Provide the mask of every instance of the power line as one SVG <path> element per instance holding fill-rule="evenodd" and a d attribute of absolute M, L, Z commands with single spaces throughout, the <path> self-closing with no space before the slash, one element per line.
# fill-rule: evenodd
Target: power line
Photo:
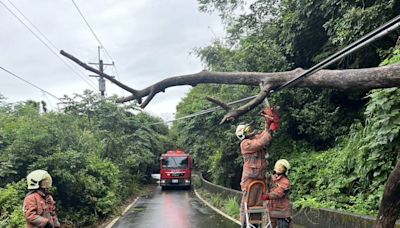
<path fill-rule="evenodd" d="M 94 30 L 90 25 L 86 19 L 82 12 L 78 6 L 75 2 L 74 0 L 71 0 L 76 9 L 80 15 L 91 32 L 99 44 L 102 49 L 104 50 L 105 54 L 109 57 L 112 62 L 114 62 L 113 58 L 111 56 L 97 35 Z"/>
<path fill-rule="evenodd" d="M 17 78 L 34 87 L 38 89 L 44 93 L 45 93 L 62 102 L 62 100 L 61 100 L 57 97 L 51 93 L 30 82 L 23 78 L 8 70 L 1 66 L 0 65 L 0 69 L 1 69 L 11 75 Z"/>
<path fill-rule="evenodd" d="M 300 75 L 282 85 L 275 90 L 271 90 L 270 94 L 274 93 L 297 83 L 302 79 L 308 77 L 313 74 L 335 62 L 344 57 L 350 54 L 393 31 L 399 27 L 400 27 L 400 15 L 399 15 L 364 36 L 337 52 L 331 55 L 327 58 L 321 62 L 317 64 Z M 222 108 L 220 106 L 201 111 L 179 118 L 169 121 L 157 122 L 150 125 L 154 125 L 164 123 L 173 122 L 179 120 L 190 118 L 197 116 L 207 114 L 218 110 Z M 227 104 L 232 105 L 238 103 L 255 98 L 257 96 L 250 96 Z"/>
<path fill-rule="evenodd" d="M 32 21 L 27 18 L 23 12 L 19 10 L 19 8 L 15 5 L 9 0 L 8 0 L 9 4 L 11 4 L 22 16 L 32 27 L 36 29 L 36 31 L 38 31 L 40 35 L 44 37 L 49 44 L 50 42 L 50 44 L 54 49 L 58 50 L 58 49 L 54 44 L 53 42 L 48 39 L 46 35 L 42 33 L 38 27 L 34 25 Z"/>
<path fill-rule="evenodd" d="M 42 32 L 41 31 L 30 19 L 26 16 L 25 15 L 18 7 L 9 0 L 8 0 L 9 4 L 13 6 L 30 25 L 46 40 L 55 50 L 59 50 L 59 49 L 46 35 Z M 79 72 L 79 73 L 83 74 L 86 80 L 86 74 Z M 92 83 L 89 79 L 87 80 Z M 69 64 L 68 61 L 67 63 Z M 80 69 L 82 68 L 77 68 Z M 73 66 L 75 66 L 74 64 Z"/>
<path fill-rule="evenodd" d="M 111 60 L 113 60 L 111 56 L 106 49 L 94 31 L 84 16 L 82 12 L 77 5 L 74 0 L 71 0 L 75 7 L 78 12 L 84 21 L 95 38 L 100 45 L 104 50 L 106 54 Z"/>
<path fill-rule="evenodd" d="M 308 77 L 318 71 L 336 62 L 346 56 L 352 53 L 378 39 L 397 29 L 400 25 L 400 15 L 399 15 L 369 33 L 352 43 L 348 45 L 344 48 L 333 54 L 328 57 L 321 62 L 308 69 L 298 76 L 290 80 L 279 87 L 273 92 L 278 91 L 286 87 L 288 87 L 297 83 L 302 79 Z"/>
<path fill-rule="evenodd" d="M 83 77 L 73 68 L 63 59 L 41 38 L 17 15 L 6 5 L 1 1 L 0 2 L 12 15 L 30 31 L 43 45 L 61 61 L 71 70 L 78 76 L 87 84 L 93 88 L 94 89 L 96 89 L 92 82 L 90 80 L 88 81 Z M 12 4 L 14 8 L 16 8 L 18 12 L 20 12 L 23 17 L 30 23 L 31 23 L 36 30 L 44 37 L 48 40 L 39 29 L 35 26 L 34 26 L 32 22 L 24 16 L 16 6 Z M 51 41 L 50 43 L 53 45 Z"/>
<path fill-rule="evenodd" d="M 44 97 L 45 97 L 47 101 L 50 106 L 51 110 L 53 110 L 53 106 L 50 101 L 49 97 L 44 93 L 42 93 Z"/>
<path fill-rule="evenodd" d="M 80 15 L 91 32 L 99 44 L 102 49 L 103 49 L 105 54 L 107 55 L 114 65 L 113 66 L 114 70 L 115 68 L 115 73 L 118 80 L 120 81 L 119 74 L 116 65 L 113 63 L 115 63 L 114 59 L 111 56 L 97 35 L 94 30 L 90 25 L 87 20 L 78 6 L 75 2 L 74 0 L 71 0 L 76 9 Z"/>
<path fill-rule="evenodd" d="M 172 120 L 166 121 L 162 121 L 150 124 L 150 126 L 153 125 L 163 124 L 165 123 L 174 122 L 180 120 L 181 120 L 198 116 L 214 112 L 219 110 L 222 109 L 220 106 L 216 106 L 209 109 L 204 110 L 191 114 L 178 118 Z M 253 99 L 257 97 L 256 95 L 252 96 L 251 96 L 234 101 L 227 103 L 227 105 L 232 105 L 236 104 L 249 100 Z"/>

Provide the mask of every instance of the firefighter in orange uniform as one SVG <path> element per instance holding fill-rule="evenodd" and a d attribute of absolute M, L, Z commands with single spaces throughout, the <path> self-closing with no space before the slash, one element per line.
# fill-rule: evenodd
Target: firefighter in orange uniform
<path fill-rule="evenodd" d="M 34 228 L 38 227 L 51 228 L 60 227 L 60 224 L 56 215 L 55 205 L 56 205 L 51 193 L 49 191 L 52 185 L 52 179 L 48 172 L 44 170 L 36 170 L 28 174 L 27 179 L 29 193 L 26 196 L 24 200 L 23 207 L 24 216 L 27 223 L 27 228 Z"/>
<path fill-rule="evenodd" d="M 242 193 L 243 193 L 242 197 L 240 213 L 240 220 L 243 228 L 245 225 L 244 203 L 248 195 L 247 188 L 253 180 L 265 180 L 265 176 L 266 170 L 268 164 L 267 159 L 268 155 L 264 147 L 272 140 L 271 133 L 276 131 L 278 127 L 278 121 L 279 119 L 276 112 L 269 108 L 261 112 L 265 120 L 265 129 L 261 133 L 256 135 L 254 129 L 250 125 L 246 124 L 242 124 L 237 127 L 236 131 L 236 135 L 241 141 L 240 147 L 244 162 L 243 167 L 241 183 L 240 182 Z"/>
<path fill-rule="evenodd" d="M 271 190 L 266 194 L 262 196 L 263 201 L 268 200 L 268 208 L 273 228 L 288 228 L 292 227 L 292 210 L 290 201 L 289 196 L 290 189 L 291 187 L 290 182 L 287 176 L 288 170 L 290 169 L 290 165 L 288 161 L 284 159 L 279 159 L 276 163 L 274 167 L 274 173 L 271 180 Z"/>

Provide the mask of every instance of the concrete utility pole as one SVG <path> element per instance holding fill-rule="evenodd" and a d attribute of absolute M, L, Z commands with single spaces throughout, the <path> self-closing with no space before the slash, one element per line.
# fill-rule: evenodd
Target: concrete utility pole
<path fill-rule="evenodd" d="M 91 77 L 98 77 L 99 86 L 99 90 L 102 97 L 104 98 L 105 94 L 106 87 L 105 84 L 105 80 L 103 76 L 99 75 L 88 75 Z M 98 65 L 99 67 L 99 71 L 103 73 L 104 71 L 104 66 L 106 65 L 110 66 L 114 66 L 114 62 L 110 63 L 103 63 L 103 61 L 101 58 L 100 54 L 101 46 L 98 46 L 98 56 L 99 62 L 97 63 L 88 63 L 94 65 Z"/>

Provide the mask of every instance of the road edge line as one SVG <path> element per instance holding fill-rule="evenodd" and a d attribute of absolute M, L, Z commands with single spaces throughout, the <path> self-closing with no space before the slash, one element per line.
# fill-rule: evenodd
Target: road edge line
<path fill-rule="evenodd" d="M 199 198 L 202 202 L 215 211 L 224 217 L 239 225 L 240 226 L 241 224 L 239 220 L 237 220 L 230 216 L 226 214 L 217 208 L 212 205 L 201 197 L 199 193 L 197 192 L 195 188 L 194 187 L 194 192 L 197 198 Z"/>
<path fill-rule="evenodd" d="M 137 197 L 134 201 L 125 208 L 121 215 L 112 220 L 110 223 L 105 226 L 105 228 L 111 228 L 123 215 L 124 217 L 124 215 L 137 201 L 140 197 Z"/>

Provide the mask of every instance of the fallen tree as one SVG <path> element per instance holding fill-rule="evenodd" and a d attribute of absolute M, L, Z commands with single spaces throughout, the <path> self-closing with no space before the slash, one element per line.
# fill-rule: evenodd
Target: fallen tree
<path fill-rule="evenodd" d="M 248 72 L 212 72 L 204 70 L 198 73 L 171 77 L 160 81 L 148 87 L 141 90 L 137 90 L 130 87 L 115 79 L 111 76 L 96 69 L 86 64 L 75 57 L 61 50 L 62 54 L 87 70 L 102 76 L 122 88 L 131 93 L 131 95 L 126 97 L 120 98 L 116 101 L 121 103 L 136 100 L 141 104 L 141 108 L 145 108 L 157 93 L 164 92 L 168 88 L 176 86 L 188 85 L 195 86 L 199 84 L 221 84 L 242 85 L 257 86 L 261 85 L 261 90 L 257 96 L 245 104 L 235 109 L 231 108 L 224 102 L 210 97 L 208 100 L 220 106 L 227 112 L 221 123 L 235 119 L 251 110 L 264 101 L 270 92 L 282 85 L 286 82 L 300 75 L 304 70 L 299 68 L 291 71 L 270 73 Z M 367 91 L 373 89 L 381 88 L 400 87 L 400 65 L 388 65 L 390 66 L 358 69 L 334 70 L 321 70 L 309 77 L 296 84 L 295 87 L 306 88 L 330 88 L 344 90 L 358 90 Z M 400 203 L 399 184 L 400 162 L 398 162 L 391 174 L 386 184 L 384 193 L 375 227 L 394 227 L 395 222 L 400 212 L 399 207 Z M 144 102 L 141 101 L 145 98 Z"/>
<path fill-rule="evenodd" d="M 122 88 L 131 93 L 131 95 L 126 97 L 120 98 L 116 101 L 120 103 L 137 100 L 143 109 L 149 104 L 156 94 L 163 92 L 168 88 L 178 86 L 186 85 L 195 86 L 199 84 L 222 84 L 258 86 L 262 85 L 261 91 L 254 99 L 243 105 L 235 109 L 226 110 L 228 111 L 221 122 L 225 122 L 229 120 L 235 119 L 251 110 L 261 103 L 268 95 L 271 91 L 304 72 L 304 70 L 300 68 L 291 71 L 271 73 L 247 72 L 212 72 L 204 70 L 198 73 L 171 77 L 160 81 L 148 87 L 141 90 L 137 90 L 130 87 L 115 79 L 111 76 L 96 69 L 84 63 L 75 57 L 61 50 L 62 54 L 87 70 L 102 76 Z M 388 65 L 390 66 L 359 69 L 333 70 L 321 70 L 309 77 L 296 84 L 295 87 L 328 88 L 346 90 L 360 90 L 367 91 L 372 89 L 381 88 L 400 87 L 400 65 Z M 219 105 L 224 104 L 221 101 L 217 102 L 211 101 Z M 145 98 L 144 102 L 141 101 Z"/>

